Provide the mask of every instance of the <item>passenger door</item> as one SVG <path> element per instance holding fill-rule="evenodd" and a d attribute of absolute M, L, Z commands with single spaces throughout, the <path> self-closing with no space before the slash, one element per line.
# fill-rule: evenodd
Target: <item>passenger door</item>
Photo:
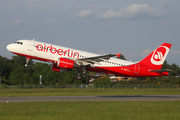
<path fill-rule="evenodd" d="M 134 73 L 138 74 L 140 69 L 140 65 L 139 64 L 135 64 L 135 68 Z"/>
<path fill-rule="evenodd" d="M 28 45 L 27 50 L 32 51 L 33 51 L 34 41 L 32 40 L 33 41 L 29 41 Z"/>

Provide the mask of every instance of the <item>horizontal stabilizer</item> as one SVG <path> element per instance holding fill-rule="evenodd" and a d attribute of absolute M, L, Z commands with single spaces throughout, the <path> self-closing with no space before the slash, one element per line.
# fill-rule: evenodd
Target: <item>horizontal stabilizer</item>
<path fill-rule="evenodd" d="M 173 70 L 167 69 L 161 69 L 159 70 L 150 70 L 148 71 L 161 73 L 164 72 L 171 72 Z"/>

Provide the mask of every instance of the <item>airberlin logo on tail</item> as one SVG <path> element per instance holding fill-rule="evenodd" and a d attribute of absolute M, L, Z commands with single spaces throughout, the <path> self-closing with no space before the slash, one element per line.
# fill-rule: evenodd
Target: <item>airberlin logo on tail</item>
<path fill-rule="evenodd" d="M 166 59 L 166 57 L 169 51 L 169 48 L 165 46 L 161 46 L 157 48 L 154 52 L 151 58 L 151 63 L 155 65 L 162 65 L 163 64 L 165 59 Z"/>
<path fill-rule="evenodd" d="M 154 59 L 158 61 L 159 61 L 163 60 L 163 56 L 162 52 L 156 51 L 158 52 L 154 55 Z"/>

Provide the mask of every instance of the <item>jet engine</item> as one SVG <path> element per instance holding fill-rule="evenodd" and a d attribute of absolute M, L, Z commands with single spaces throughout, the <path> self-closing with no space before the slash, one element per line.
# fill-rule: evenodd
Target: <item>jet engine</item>
<path fill-rule="evenodd" d="M 61 71 L 61 68 L 58 68 L 56 63 L 53 63 L 51 66 L 51 70 L 59 72 Z"/>
<path fill-rule="evenodd" d="M 81 67 L 75 63 L 75 61 L 64 58 L 59 58 L 57 63 L 57 67 L 65 69 L 69 69 L 78 68 Z"/>

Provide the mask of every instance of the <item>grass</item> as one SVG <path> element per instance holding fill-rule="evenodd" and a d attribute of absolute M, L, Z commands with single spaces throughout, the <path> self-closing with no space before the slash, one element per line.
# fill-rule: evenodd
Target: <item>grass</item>
<path fill-rule="evenodd" d="M 77 101 L 73 102 L 62 101 L 58 102 L 33 102 L 11 103 L 0 103 L 0 120 L 55 120 L 179 120 L 180 118 L 180 113 L 179 115 L 180 107 L 180 101 L 172 101 L 154 102 L 150 101 L 146 102 L 147 101 L 125 102 L 117 102 L 107 101 L 109 102 L 103 101 L 104 102 L 98 101 Z"/>
<path fill-rule="evenodd" d="M 0 120 L 59 120 L 116 120 L 157 120 L 180 120 L 180 113 L 179 115 L 180 108 L 180 101 L 122 101 L 118 102 L 106 101 L 61 101 L 57 102 L 32 102 L 10 103 L 0 103 Z M 0 96 L 3 97 L 27 96 L 59 96 L 94 95 L 147 95 L 170 94 L 180 94 L 180 89 L 170 88 L 155 88 L 157 89 L 149 88 L 142 88 L 138 89 L 126 88 L 120 88 L 98 89 L 80 89 L 76 88 L 58 89 L 59 88 L 53 89 L 49 89 L 0 89 Z"/>
<path fill-rule="evenodd" d="M 180 94 L 180 89 L 174 88 L 140 88 L 136 89 L 128 88 L 116 88 L 98 89 L 89 89 L 71 88 L 64 89 L 60 88 L 51 89 L 45 88 L 47 89 L 42 88 L 44 89 L 0 89 L 0 97 L 9 97 L 26 96 L 73 96 L 90 95 L 151 95 L 168 94 Z"/>

